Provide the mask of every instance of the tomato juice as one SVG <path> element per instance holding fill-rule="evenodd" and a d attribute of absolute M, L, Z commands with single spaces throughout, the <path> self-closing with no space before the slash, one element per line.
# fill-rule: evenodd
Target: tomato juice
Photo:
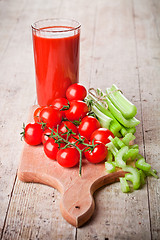
<path fill-rule="evenodd" d="M 35 66 L 36 81 L 37 95 L 37 101 L 40 106 L 47 105 L 51 105 L 55 98 L 64 97 L 67 89 L 70 85 L 79 81 L 79 61 L 80 29 L 80 24 L 78 28 L 63 25 L 61 26 L 52 26 L 39 28 L 39 29 L 32 27 L 33 39 L 33 43 Z"/>

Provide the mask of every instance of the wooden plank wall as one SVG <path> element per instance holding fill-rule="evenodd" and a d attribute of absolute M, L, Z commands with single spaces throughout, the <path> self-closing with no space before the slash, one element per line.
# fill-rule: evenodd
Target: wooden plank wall
<path fill-rule="evenodd" d="M 145 186 L 141 190 L 128 194 L 122 194 L 118 183 L 102 188 L 95 193 L 96 210 L 90 221 L 84 226 L 77 229 L 68 224 L 62 217 L 59 210 L 60 195 L 57 190 L 38 184 L 26 184 L 19 181 L 16 176 L 19 159 L 23 145 L 18 134 L 21 130 L 22 122 L 26 121 L 29 108 L 35 101 L 35 86 L 31 31 L 30 24 L 39 19 L 55 17 L 66 17 L 78 19 L 82 24 L 80 74 L 80 82 L 87 87 L 101 87 L 103 90 L 114 82 L 121 88 L 127 97 L 135 103 L 138 109 L 138 117 L 141 121 L 136 134 L 136 141 L 140 146 L 140 151 L 153 166 L 160 172 L 159 156 L 160 150 L 160 109 L 159 105 L 160 79 L 160 2 L 156 0 L 98 0 L 71 0 L 46 0 L 13 0 L 0 0 L 0 122 L 0 146 L 1 152 L 0 161 L 0 234 L 2 239 L 72 239 L 79 240 L 104 239 L 160 239 L 160 181 L 150 177 Z"/>

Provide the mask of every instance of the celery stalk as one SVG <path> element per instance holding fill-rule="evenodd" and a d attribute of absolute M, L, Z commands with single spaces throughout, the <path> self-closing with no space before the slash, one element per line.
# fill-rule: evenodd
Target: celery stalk
<path fill-rule="evenodd" d="M 130 149 L 124 154 L 123 159 L 125 161 L 129 160 L 127 159 L 135 160 L 139 152 L 139 150 L 137 149 Z"/>
<path fill-rule="evenodd" d="M 126 145 L 117 137 L 114 138 L 120 148 L 124 147 Z"/>
<path fill-rule="evenodd" d="M 142 186 L 146 183 L 145 179 L 146 177 L 145 173 L 141 170 L 139 170 L 140 175 L 141 185 Z"/>
<path fill-rule="evenodd" d="M 128 133 L 130 133 L 134 134 L 136 132 L 136 128 L 135 127 L 131 128 L 128 128 L 122 127 L 120 131 L 122 135 L 123 136 L 124 136 Z"/>
<path fill-rule="evenodd" d="M 118 150 L 112 142 L 110 142 L 106 144 L 106 146 L 111 152 L 114 156 L 118 153 Z"/>
<path fill-rule="evenodd" d="M 142 158 L 140 158 L 136 161 L 135 166 L 140 169 L 144 171 L 145 171 L 149 172 L 151 168 L 151 165 L 145 162 L 145 160 L 142 156 Z"/>
<path fill-rule="evenodd" d="M 108 138 L 114 145 L 119 151 L 120 147 L 117 142 L 116 140 L 116 136 L 114 139 L 112 136 L 109 136 Z M 124 146 L 125 146 L 125 145 L 124 144 Z"/>
<path fill-rule="evenodd" d="M 121 130 L 122 126 L 115 118 L 109 110 L 99 101 L 97 101 L 96 97 L 95 97 L 91 94 L 89 93 L 87 97 L 89 99 L 94 101 L 94 106 L 95 106 L 103 113 L 107 116 L 111 118 L 114 121 L 111 121 L 109 130 L 113 132 L 112 133 L 116 136 L 119 131 Z"/>
<path fill-rule="evenodd" d="M 111 162 L 105 162 L 105 168 L 108 174 L 109 173 L 115 172 L 116 169 L 114 164 Z"/>
<path fill-rule="evenodd" d="M 106 103 L 107 101 L 108 107 L 110 111 L 117 120 L 124 126 L 128 128 L 131 128 L 137 126 L 140 122 L 139 120 L 134 117 L 130 119 L 125 119 L 121 113 L 114 105 L 109 99 L 110 98 L 106 97 L 105 98 Z"/>
<path fill-rule="evenodd" d="M 135 139 L 135 136 L 131 133 L 129 133 L 125 135 L 126 136 L 122 138 L 122 142 L 126 145 L 129 146 L 129 143 Z"/>
<path fill-rule="evenodd" d="M 137 110 L 136 106 L 131 103 L 118 89 L 116 85 L 113 84 L 111 88 L 107 88 L 106 91 L 108 95 L 108 97 L 115 106 L 122 114 L 124 118 L 128 119 L 132 118 L 136 115 L 137 111 Z"/>
<path fill-rule="evenodd" d="M 109 129 L 110 123 L 112 120 L 111 118 L 107 116 L 99 110 L 96 106 L 92 106 L 92 109 L 93 111 L 96 115 L 101 125 L 101 127 Z"/>
<path fill-rule="evenodd" d="M 129 148 L 132 149 L 138 149 L 139 151 L 139 147 L 138 144 L 133 144 L 135 145 L 130 145 Z"/>
<path fill-rule="evenodd" d="M 108 153 L 106 158 L 107 162 L 112 162 L 113 160 L 113 155 L 111 151 L 109 150 L 108 149 Z"/>
<path fill-rule="evenodd" d="M 130 189 L 128 184 L 125 178 L 121 177 L 119 178 L 121 185 L 121 189 L 123 193 L 127 193 L 130 192 Z"/>
<path fill-rule="evenodd" d="M 139 170 L 135 168 L 130 166 L 127 166 L 122 169 L 125 171 L 130 173 L 125 174 L 125 179 L 131 181 L 133 184 L 133 188 L 136 189 L 134 190 L 139 189 L 141 183 L 140 174 Z"/>
<path fill-rule="evenodd" d="M 126 166 L 126 163 L 123 159 L 124 154 L 128 151 L 129 148 L 126 146 L 122 148 L 115 154 L 115 162 L 117 165 L 117 166 L 122 168 Z"/>

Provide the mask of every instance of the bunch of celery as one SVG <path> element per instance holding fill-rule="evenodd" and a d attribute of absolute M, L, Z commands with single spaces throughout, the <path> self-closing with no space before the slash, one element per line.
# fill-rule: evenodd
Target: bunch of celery
<path fill-rule="evenodd" d="M 124 136 L 128 133 L 135 133 L 136 129 L 135 127 L 141 122 L 135 118 L 135 116 L 137 112 L 136 106 L 134 105 L 127 99 L 125 97 L 121 92 L 116 86 L 117 85 L 112 85 L 112 87 L 106 89 L 106 93 L 107 94 L 103 93 L 101 89 L 97 89 L 95 94 L 91 93 L 90 91 L 88 95 L 86 100 L 91 101 L 91 109 L 95 114 L 99 120 L 101 124 L 101 126 L 107 128 L 112 131 L 115 136 L 120 137 Z"/>
<path fill-rule="evenodd" d="M 109 137 L 111 142 L 106 145 L 108 149 L 107 161 L 105 163 L 106 172 L 110 173 L 114 172 L 119 168 L 126 172 L 125 177 L 120 177 L 121 188 L 123 192 L 129 192 L 130 188 L 127 181 L 132 182 L 134 189 L 139 189 L 145 182 L 146 176 L 151 175 L 157 178 L 156 171 L 151 169 L 151 165 L 145 162 L 145 160 L 142 155 L 139 154 L 139 148 L 137 144 L 132 145 L 128 144 L 135 139 L 134 132 L 135 134 L 136 129 L 135 127 L 141 122 L 135 118 L 137 111 L 136 106 L 131 103 L 121 92 L 116 86 L 117 85 L 112 85 L 112 87 L 106 89 L 106 93 L 103 93 L 101 89 L 94 90 L 94 92 L 90 91 L 86 99 L 91 109 L 97 117 L 102 127 L 109 129 L 114 134 L 115 138 Z"/>
<path fill-rule="evenodd" d="M 121 140 L 117 137 L 113 138 L 110 136 L 109 138 L 111 142 L 105 145 L 108 147 L 108 153 L 107 160 L 105 163 L 106 172 L 111 173 L 116 171 L 116 168 L 120 168 L 124 171 L 126 172 L 125 177 L 120 179 L 121 186 L 122 192 L 129 192 L 130 190 L 127 180 L 133 183 L 133 189 L 137 190 L 138 189 L 145 183 L 145 180 L 146 176 L 151 175 L 157 178 L 158 178 L 155 171 L 151 169 L 151 165 L 147 163 L 146 162 L 142 155 L 139 154 L 139 149 L 137 144 L 131 145 L 128 144 L 135 139 L 135 136 L 131 133 L 127 133 Z"/>

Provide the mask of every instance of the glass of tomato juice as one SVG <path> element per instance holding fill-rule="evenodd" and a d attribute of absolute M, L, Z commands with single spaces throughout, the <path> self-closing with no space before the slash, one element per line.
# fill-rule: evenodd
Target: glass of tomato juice
<path fill-rule="evenodd" d="M 60 19 L 49 19 L 41 20 L 36 22 L 32 25 L 33 47 L 34 53 L 35 69 L 36 81 L 37 97 L 37 101 L 40 106 L 48 105 L 52 105 L 52 101 L 56 98 L 65 97 L 66 90 L 70 85 L 79 81 L 79 65 L 80 43 L 80 33 L 81 25 L 77 21 L 68 19 Z"/>

